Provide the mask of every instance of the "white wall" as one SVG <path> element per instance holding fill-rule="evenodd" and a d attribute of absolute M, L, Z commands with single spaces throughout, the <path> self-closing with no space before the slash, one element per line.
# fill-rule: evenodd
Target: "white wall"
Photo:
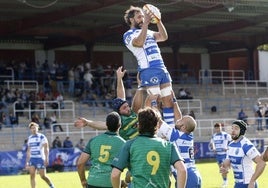
<path fill-rule="evenodd" d="M 211 84 L 212 82 L 211 78 L 210 71 L 202 71 L 202 73 L 200 70 L 199 75 L 199 82 L 203 84 Z M 201 56 L 201 70 L 209 70 L 210 68 L 210 54 L 206 53 L 202 53 Z M 205 72 L 207 72 L 208 75 L 206 77 Z"/>
<path fill-rule="evenodd" d="M 52 66 L 53 62 L 54 64 L 55 58 L 55 51 L 53 50 L 46 51 L 44 50 L 35 50 L 35 62 L 39 61 L 41 65 L 42 64 L 44 63 L 47 58 L 49 65 L 50 66 Z"/>
<path fill-rule="evenodd" d="M 46 52 L 43 50 L 35 50 L 35 62 L 39 61 L 41 65 L 47 58 Z"/>
<path fill-rule="evenodd" d="M 260 81 L 267 82 L 268 82 L 268 71 L 267 73 L 268 67 L 268 52 L 266 51 L 258 51 L 259 61 L 259 75 Z"/>
<path fill-rule="evenodd" d="M 206 70 L 204 69 L 210 69 L 210 55 L 206 53 L 205 54 L 201 54 L 201 69 L 202 69 Z"/>

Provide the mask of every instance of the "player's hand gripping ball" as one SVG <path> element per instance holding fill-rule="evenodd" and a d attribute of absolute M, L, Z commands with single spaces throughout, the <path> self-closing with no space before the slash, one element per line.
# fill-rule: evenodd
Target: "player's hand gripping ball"
<path fill-rule="evenodd" d="M 143 7 L 143 11 L 145 11 L 147 13 L 151 12 L 153 16 L 152 15 L 151 22 L 153 24 L 154 24 L 158 23 L 161 19 L 161 14 L 159 9 L 153 5 L 149 4 L 145 4 Z"/>

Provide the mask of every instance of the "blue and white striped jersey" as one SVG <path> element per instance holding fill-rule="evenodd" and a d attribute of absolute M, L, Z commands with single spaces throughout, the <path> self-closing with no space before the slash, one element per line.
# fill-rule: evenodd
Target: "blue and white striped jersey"
<path fill-rule="evenodd" d="M 228 149 L 228 145 L 232 140 L 231 135 L 223 131 L 219 133 L 215 133 L 212 135 L 211 142 L 214 145 L 216 152 L 217 155 L 222 155 L 226 154 L 226 150 Z"/>
<path fill-rule="evenodd" d="M 48 141 L 45 135 L 41 134 L 42 133 L 38 133 L 35 135 L 30 135 L 28 138 L 28 146 L 30 150 L 30 158 L 42 158 L 44 161 L 45 157 L 43 144 L 48 143 Z"/>
<path fill-rule="evenodd" d="M 194 148 L 193 133 L 187 134 L 178 130 L 173 127 L 169 125 L 164 122 L 161 126 L 158 133 L 158 136 L 166 139 L 176 144 L 184 160 L 186 167 L 193 167 L 195 163 L 194 156 Z"/>
<path fill-rule="evenodd" d="M 244 137 L 240 140 L 241 141 L 235 142 L 234 141 L 229 144 L 229 148 L 227 152 L 227 159 L 229 159 L 234 173 L 235 182 L 238 183 L 248 184 L 255 170 L 253 159 L 260 154 L 259 152 L 250 140 Z"/>
<path fill-rule="evenodd" d="M 124 43 L 126 46 L 133 54 L 136 58 L 138 62 L 138 71 L 149 68 L 161 68 L 165 67 L 161 54 L 160 50 L 158 46 L 157 42 L 154 37 L 154 31 L 148 30 L 147 31 L 147 35 L 145 43 L 142 48 L 138 47 L 134 47 L 132 44 L 133 39 L 137 37 L 140 33 L 142 29 L 131 29 L 124 33 L 123 38 Z"/>

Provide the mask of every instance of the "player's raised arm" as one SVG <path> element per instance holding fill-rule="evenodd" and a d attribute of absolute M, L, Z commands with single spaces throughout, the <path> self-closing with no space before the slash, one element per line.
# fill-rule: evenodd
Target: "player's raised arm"
<path fill-rule="evenodd" d="M 175 95 L 173 91 L 172 92 L 173 97 L 172 101 L 173 99 L 172 103 L 173 101 L 174 116 L 174 120 L 175 122 L 180 119 L 182 118 L 182 114 L 178 103 Z"/>
<path fill-rule="evenodd" d="M 74 126 L 78 128 L 82 128 L 88 126 L 95 129 L 100 130 L 106 130 L 107 128 L 107 127 L 105 123 L 106 122 L 100 121 L 95 121 L 89 120 L 85 118 L 79 117 L 81 118 L 79 118 L 74 122 Z"/>
<path fill-rule="evenodd" d="M 119 98 L 125 100 L 126 98 L 125 94 L 125 90 L 123 82 L 123 80 L 122 80 L 125 74 L 126 70 L 122 70 L 123 67 L 121 65 L 117 70 L 116 72 L 117 76 L 117 98 Z"/>

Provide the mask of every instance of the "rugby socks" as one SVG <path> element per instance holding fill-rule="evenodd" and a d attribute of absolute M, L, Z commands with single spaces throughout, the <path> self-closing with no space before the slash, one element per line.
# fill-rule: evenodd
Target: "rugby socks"
<path fill-rule="evenodd" d="M 171 126 L 175 126 L 174 113 L 174 109 L 172 108 L 163 108 L 163 118 L 166 123 Z"/>

